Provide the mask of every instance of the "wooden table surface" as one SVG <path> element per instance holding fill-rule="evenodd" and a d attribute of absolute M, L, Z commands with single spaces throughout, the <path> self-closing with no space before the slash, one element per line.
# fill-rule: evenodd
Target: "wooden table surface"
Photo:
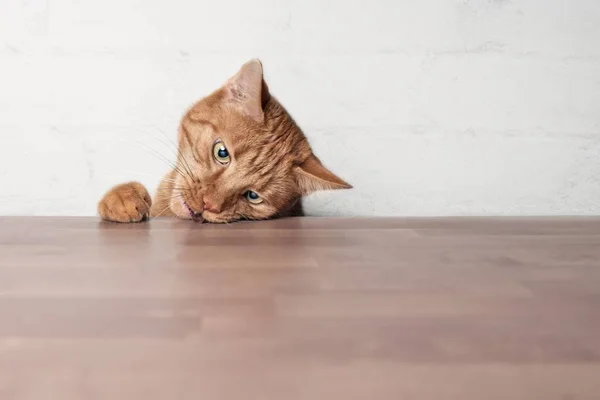
<path fill-rule="evenodd" d="M 600 400 L 600 219 L 330 219 L 304 218 L 213 226 L 165 218 L 134 226 L 104 223 L 92 218 L 22 218 L 0 218 L 0 400 L 262 399 L 527 400 Z"/>

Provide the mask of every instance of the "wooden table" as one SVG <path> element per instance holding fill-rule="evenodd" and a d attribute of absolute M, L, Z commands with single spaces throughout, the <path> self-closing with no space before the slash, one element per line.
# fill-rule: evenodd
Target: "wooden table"
<path fill-rule="evenodd" d="M 243 399 L 505 400 L 600 399 L 600 218 L 561 219 L 329 219 L 305 218 L 214 226 L 165 218 L 138 225 L 105 224 L 93 218 L 0 218 L 0 400 Z"/>

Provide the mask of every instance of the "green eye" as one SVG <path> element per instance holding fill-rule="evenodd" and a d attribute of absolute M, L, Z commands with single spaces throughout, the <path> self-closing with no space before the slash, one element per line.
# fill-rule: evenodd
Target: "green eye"
<path fill-rule="evenodd" d="M 228 151 L 223 142 L 219 141 L 213 145 L 213 155 L 216 161 L 220 163 L 221 164 L 225 164 L 229 163 L 230 159 L 230 156 Z"/>
<path fill-rule="evenodd" d="M 244 195 L 249 202 L 253 204 L 258 204 L 263 202 L 262 198 L 255 192 L 251 191 L 247 191 Z"/>

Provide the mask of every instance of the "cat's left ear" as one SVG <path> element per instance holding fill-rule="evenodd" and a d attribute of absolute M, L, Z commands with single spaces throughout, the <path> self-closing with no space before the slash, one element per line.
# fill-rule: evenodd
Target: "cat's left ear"
<path fill-rule="evenodd" d="M 306 195 L 316 191 L 324 190 L 347 189 L 353 188 L 352 186 L 335 175 L 324 166 L 316 156 L 312 155 L 304 162 L 296 167 L 296 176 L 299 188 L 302 195 Z"/>
<path fill-rule="evenodd" d="M 269 99 L 269 94 L 267 86 L 263 78 L 263 70 L 261 62 L 257 59 L 253 59 L 242 66 L 238 73 L 225 84 L 226 101 L 234 106 L 243 113 L 258 122 L 264 121 L 263 107 Z"/>

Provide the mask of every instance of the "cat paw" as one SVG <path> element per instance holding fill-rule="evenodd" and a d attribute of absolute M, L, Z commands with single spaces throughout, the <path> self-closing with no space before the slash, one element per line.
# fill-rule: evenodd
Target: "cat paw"
<path fill-rule="evenodd" d="M 152 204 L 150 196 L 145 188 L 142 184 L 135 182 L 131 182 L 116 186 L 106 193 L 100 201 L 98 205 L 98 212 L 102 219 L 109 221 L 125 223 L 138 222 L 148 218 Z"/>

